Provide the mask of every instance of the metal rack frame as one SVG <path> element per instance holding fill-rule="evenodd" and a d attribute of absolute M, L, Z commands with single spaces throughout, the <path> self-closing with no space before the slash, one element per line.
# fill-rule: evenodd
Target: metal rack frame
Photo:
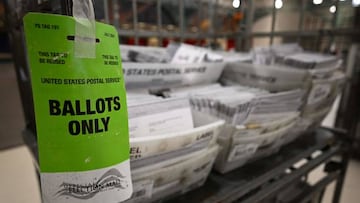
<path fill-rule="evenodd" d="M 110 17 L 105 15 L 105 22 L 112 24 L 116 27 L 119 33 L 119 36 L 130 37 L 135 37 L 135 44 L 138 44 L 140 37 L 157 37 L 161 39 L 165 37 L 174 38 L 179 38 L 182 43 L 186 37 L 187 38 L 201 39 L 208 38 L 213 39 L 214 42 L 217 38 L 228 37 L 235 38 L 237 47 L 237 50 L 249 50 L 251 46 L 250 42 L 253 37 L 270 37 L 270 45 L 272 45 L 274 41 L 274 37 L 296 37 L 299 44 L 304 37 L 313 37 L 317 39 L 317 45 L 319 46 L 321 39 L 326 36 L 330 36 L 332 41 L 334 41 L 335 36 L 348 36 L 350 37 L 360 35 L 360 29 L 354 27 L 354 29 L 340 29 L 336 28 L 336 24 L 338 17 L 338 11 L 335 12 L 332 18 L 332 28 L 309 31 L 305 31 L 303 25 L 305 16 L 307 0 L 301 0 L 300 18 L 297 31 L 275 31 L 275 25 L 278 9 L 275 8 L 275 0 L 273 0 L 272 12 L 271 31 L 269 32 L 251 32 L 254 18 L 255 7 L 253 0 L 246 0 L 242 5 L 241 9 L 245 10 L 245 25 L 238 24 L 243 29 L 238 32 L 221 33 L 216 31 L 214 24 L 215 12 L 219 5 L 218 0 L 210 0 L 208 8 L 210 14 L 209 18 L 212 22 L 208 32 L 195 33 L 187 32 L 185 31 L 184 22 L 184 5 L 187 0 L 178 0 L 180 20 L 179 25 L 179 32 L 167 32 L 161 30 L 162 24 L 162 11 L 161 7 L 163 0 L 154 0 L 148 2 L 156 2 L 157 8 L 157 18 L 156 23 L 157 27 L 157 31 L 147 31 L 138 29 L 138 19 L 137 4 L 138 0 L 131 0 L 132 2 L 133 20 L 132 25 L 134 29 L 133 30 L 125 29 L 121 29 L 116 18 L 113 22 L 110 22 Z M 104 0 L 105 14 L 109 15 L 109 0 Z M 111 1 L 113 8 L 117 8 L 118 1 Z M 340 0 L 336 0 L 335 5 L 338 6 Z M 112 13 L 118 12 L 116 9 Z"/>
<path fill-rule="evenodd" d="M 340 199 L 341 191 L 349 158 L 343 144 L 340 140 L 340 144 L 336 144 L 332 145 L 326 142 L 316 143 L 291 157 L 287 157 L 287 161 L 276 167 L 263 167 L 265 171 L 257 171 L 257 178 L 246 179 L 243 173 L 247 171 L 252 171 L 251 167 L 258 166 L 259 162 L 247 166 L 225 176 L 220 176 L 214 172 L 210 177 L 204 187 L 171 200 L 170 202 L 179 202 L 202 199 L 194 202 L 236 202 L 241 200 L 241 202 L 253 202 L 280 191 L 278 190 L 289 184 L 294 184 L 304 177 L 315 167 L 330 160 L 333 156 L 341 155 L 342 159 L 341 162 L 331 162 L 328 167 L 333 166 L 327 176 L 315 185 L 307 188 L 303 192 L 306 194 L 313 194 L 308 191 L 323 191 L 326 185 L 335 180 L 338 182 L 333 203 L 338 203 Z M 36 131 L 33 106 L 29 72 L 27 65 L 22 24 L 22 18 L 25 13 L 29 11 L 54 12 L 53 10 L 49 10 L 48 5 L 38 4 L 38 1 L 6 1 L 8 27 L 10 32 L 17 77 L 26 123 L 26 129 L 24 135 L 24 139 L 29 148 L 33 151 L 36 158 Z M 179 37 L 181 41 L 188 37 L 195 38 L 210 38 L 215 39 L 219 37 L 236 37 L 238 49 L 248 49 L 251 45 L 249 42 L 251 37 L 256 37 L 269 36 L 273 38 L 276 36 L 297 36 L 299 41 L 303 36 L 343 35 L 348 35 L 352 36 L 360 32 L 345 30 L 338 30 L 334 29 L 326 31 L 323 30 L 310 32 L 277 32 L 273 30 L 269 33 L 252 33 L 251 30 L 254 11 L 253 3 L 249 3 L 246 11 L 247 15 L 245 29 L 244 31 L 224 34 L 214 32 L 213 28 L 207 33 L 187 33 L 184 29 L 184 21 L 182 20 L 179 33 L 170 33 L 161 31 L 160 28 L 162 24 L 161 13 L 161 6 L 162 0 L 156 0 L 157 4 L 157 22 L 158 28 L 157 32 L 148 32 L 137 30 L 137 16 L 133 20 L 135 31 L 124 30 L 120 29 L 118 25 L 119 36 L 135 36 L 137 43 L 140 37 L 152 36 L 165 37 Z M 65 15 L 71 15 L 71 0 L 60 0 L 61 5 L 59 10 L 55 12 Z M 309 195 L 299 195 L 293 202 L 306 202 L 313 197 Z M 299 168 L 294 167 L 295 163 L 304 158 L 308 159 L 307 164 Z M 179 12 L 183 20 L 184 14 L 184 5 L 182 0 L 179 0 Z M 211 185 L 216 187 L 225 186 L 219 191 L 211 194 L 207 193 L 215 190 L 210 188 Z M 217 0 L 209 6 L 209 10 L 216 10 Z M 316 150 L 322 150 L 321 155 L 316 157 L 311 156 Z M 133 12 L 137 13 L 136 4 L 137 0 L 132 0 L 133 8 Z M 105 11 L 105 20 L 109 22 L 109 11 Z M 277 160 L 278 154 L 264 160 Z M 334 135 L 342 135 L 336 137 L 344 137 L 345 134 L 333 131 Z M 282 151 L 282 155 L 286 154 L 289 147 L 285 147 Z M 232 178 L 237 178 L 238 183 L 229 182 Z M 108 8 L 108 0 L 104 0 L 105 8 Z M 195 196 L 199 191 L 203 191 L 202 196 Z M 303 19 L 303 14 L 305 9 L 302 9 L 301 19 Z M 21 4 L 21 9 L 13 9 L 20 6 L 16 4 Z M 204 199 L 204 194 L 211 198 Z M 275 8 L 271 14 L 276 15 Z M 283 173 L 289 169 L 291 173 Z M 271 26 L 274 28 L 274 19 Z M 245 41 L 244 46 L 240 41 Z"/>
<path fill-rule="evenodd" d="M 326 163 L 325 170 L 327 175 L 313 185 L 308 185 L 300 194 L 296 195 L 291 199 L 290 203 L 308 202 L 318 193 L 320 194 L 319 203 L 320 203 L 325 189 L 332 182 L 336 181 L 336 188 L 338 188 L 341 184 L 343 170 L 347 170 L 343 166 L 347 159 L 344 147 L 349 146 L 349 142 L 339 142 L 339 138 L 347 135 L 344 131 L 325 128 L 321 128 L 314 132 L 309 132 L 294 142 L 282 148 L 280 152 L 264 159 L 254 162 L 227 174 L 223 175 L 212 173 L 205 185 L 200 188 L 178 197 L 168 200 L 168 202 L 193 202 L 216 203 L 220 202 L 225 203 L 235 202 L 248 203 L 258 202 L 281 193 L 283 189 L 299 181 L 305 184 L 309 173 L 322 164 Z M 338 203 L 341 194 L 341 190 L 335 190 L 332 202 Z M 331 160 L 336 156 L 342 157 L 340 161 Z M 302 162 L 300 166 L 298 162 Z"/>
<path fill-rule="evenodd" d="M 307 203 L 311 201 L 314 203 L 321 203 L 324 194 L 327 186 L 336 181 L 332 203 L 339 203 L 349 158 L 349 149 L 351 145 L 351 139 L 346 139 L 348 134 L 344 130 L 322 127 L 314 131 L 309 131 L 293 142 L 285 146 L 277 153 L 267 157 L 246 165 L 226 174 L 220 174 L 212 172 L 203 186 L 183 194 L 175 194 L 161 201 L 165 203 L 180 203 L 184 202 L 193 203 L 230 203 L 234 202 L 249 203 L 254 203 L 266 200 L 273 202 L 286 188 L 296 186 L 301 182 L 300 191 L 284 203 Z M 31 131 L 24 131 L 24 139 L 32 154 L 38 173 L 38 160 L 36 139 L 34 141 Z M 326 175 L 319 180 L 313 185 L 309 185 L 307 178 L 311 172 L 322 164 L 325 164 L 324 169 Z M 318 196 L 317 202 L 313 199 Z"/>
<path fill-rule="evenodd" d="M 300 32 L 294 31 L 282 32 L 274 31 L 274 29 L 270 32 L 251 32 L 254 14 L 254 1 L 248 0 L 245 8 L 246 12 L 245 26 L 245 30 L 241 32 L 223 33 L 217 33 L 213 27 L 206 33 L 187 33 L 184 29 L 184 19 L 180 21 L 182 25 L 179 32 L 164 32 L 160 29 L 162 25 L 161 5 L 164 0 L 151 0 L 157 3 L 157 25 L 158 29 L 156 32 L 142 31 L 137 29 L 137 0 L 131 0 L 132 2 L 134 16 L 133 23 L 135 30 L 127 30 L 121 29 L 116 19 L 112 22 L 117 29 L 120 37 L 125 36 L 135 36 L 136 42 L 141 37 L 158 36 L 159 38 L 170 37 L 175 37 L 183 39 L 188 38 L 194 38 L 198 39 L 205 38 L 210 38 L 215 39 L 221 37 L 235 37 L 238 50 L 248 50 L 251 46 L 250 39 L 253 37 L 266 37 L 287 36 L 297 37 L 298 41 L 305 37 L 316 37 L 318 43 L 323 36 L 347 36 L 355 38 L 360 35 L 360 29 L 358 26 L 357 30 L 341 29 L 335 29 L 308 31 L 303 31 L 302 23 L 304 18 L 306 0 L 302 0 L 301 15 L 299 26 Z M 72 0 L 56 0 L 60 4 L 58 8 L 53 9 L 49 1 L 39 1 L 35 0 L 27 1 L 23 0 L 19 1 L 15 1 L 6 0 L 5 5 L 7 22 L 7 26 L 10 34 L 10 41 L 12 48 L 13 59 L 15 63 L 19 89 L 25 118 L 26 127 L 36 133 L 35 118 L 34 113 L 29 71 L 27 65 L 23 32 L 22 29 L 22 18 L 26 12 L 32 11 L 57 13 L 64 15 L 72 15 Z M 110 23 L 109 3 L 116 5 L 117 1 L 103 0 L 104 5 L 105 21 Z M 211 14 L 210 18 L 214 20 L 214 12 L 218 4 L 218 0 L 211 0 L 212 4 L 208 4 L 209 13 Z M 179 12 L 182 18 L 184 18 L 184 4 L 185 0 L 178 0 L 179 4 Z M 276 16 L 277 9 L 274 6 L 272 15 Z M 333 25 L 335 25 L 337 15 L 333 15 Z M 274 28 L 275 18 L 273 18 L 271 27 Z M 116 12 L 117 6 L 113 6 L 114 11 L 112 13 Z"/>

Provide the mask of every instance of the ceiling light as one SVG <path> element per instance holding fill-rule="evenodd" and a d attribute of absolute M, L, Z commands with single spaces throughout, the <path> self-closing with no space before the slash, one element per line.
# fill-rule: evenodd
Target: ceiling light
<path fill-rule="evenodd" d="M 239 8 L 240 4 L 240 0 L 233 0 L 232 5 L 234 8 Z"/>
<path fill-rule="evenodd" d="M 282 8 L 283 4 L 283 1 L 281 0 L 276 0 L 275 3 L 275 8 L 278 9 Z"/>
<path fill-rule="evenodd" d="M 313 0 L 313 4 L 318 5 L 322 3 L 324 1 L 322 0 Z"/>
<path fill-rule="evenodd" d="M 333 5 L 329 8 L 329 10 L 331 13 L 335 13 L 336 11 L 336 7 L 337 6 Z"/>
<path fill-rule="evenodd" d="M 356 7 L 360 6 L 360 0 L 352 0 L 352 4 L 355 8 Z"/>

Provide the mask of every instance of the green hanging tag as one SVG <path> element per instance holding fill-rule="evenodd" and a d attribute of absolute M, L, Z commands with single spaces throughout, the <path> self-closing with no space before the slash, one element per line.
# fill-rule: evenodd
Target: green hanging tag
<path fill-rule="evenodd" d="M 119 50 L 118 35 L 114 27 L 96 22 L 96 58 L 77 58 L 74 53 L 75 27 L 75 21 L 73 17 L 38 13 L 29 13 L 24 18 L 24 24 L 28 57 L 30 67 L 38 141 L 41 184 L 43 202 L 119 202 L 130 198 L 132 191 L 132 185 L 129 160 L 129 141 L 126 96 Z"/>

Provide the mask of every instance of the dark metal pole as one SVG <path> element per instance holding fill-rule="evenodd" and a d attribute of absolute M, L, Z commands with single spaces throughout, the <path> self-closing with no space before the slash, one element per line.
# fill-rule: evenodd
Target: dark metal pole
<path fill-rule="evenodd" d="M 119 12 L 120 14 L 119 9 L 119 4 L 117 0 L 112 0 L 112 7 L 113 11 L 112 9 L 113 17 L 113 24 L 118 31 L 120 29 L 119 22 L 120 16 Z"/>
<path fill-rule="evenodd" d="M 350 151 L 348 148 L 347 151 L 343 153 L 341 164 L 340 175 L 336 182 L 334 194 L 333 198 L 332 203 L 338 203 L 340 202 L 342 190 L 343 188 L 346 175 L 349 162 L 350 156 Z"/>
<path fill-rule="evenodd" d="M 64 1 L 60 1 L 61 11 L 63 15 L 66 15 L 71 16 L 72 14 L 72 0 L 62 0 Z"/>
<path fill-rule="evenodd" d="M 251 47 L 251 41 L 252 37 L 250 35 L 252 31 L 252 28 L 253 24 L 255 7 L 253 2 L 254 1 L 250 0 L 246 2 L 247 4 L 246 3 L 247 8 L 246 13 L 246 20 L 245 37 L 245 48 L 244 46 L 245 51 L 249 51 Z"/>
<path fill-rule="evenodd" d="M 334 4 L 336 8 L 336 9 L 333 15 L 332 22 L 332 29 L 335 29 L 336 28 L 337 18 L 338 20 L 338 15 L 339 11 L 338 13 L 339 7 L 339 0 L 336 0 L 335 4 Z"/>
<path fill-rule="evenodd" d="M 210 24 L 208 30 L 208 35 L 209 39 L 213 34 L 214 32 L 213 28 L 214 29 L 213 23 L 214 19 L 214 13 L 213 4 L 212 2 L 214 1 L 208 1 L 208 11 Z M 211 45 L 211 42 L 210 43 Z"/>
<path fill-rule="evenodd" d="M 272 16 L 271 32 L 270 41 L 270 45 L 274 44 L 273 43 L 274 33 L 275 28 L 276 16 L 276 11 L 275 4 L 276 0 L 273 0 Z"/>
<path fill-rule="evenodd" d="M 245 36 L 239 33 L 239 32 L 234 36 L 236 37 L 235 42 L 235 50 L 238 51 L 242 50 L 244 46 L 243 40 L 246 39 L 247 35 L 246 37 L 246 30 L 244 31 L 245 35 Z M 239 0 L 240 2 L 240 7 L 238 8 L 234 8 L 241 11 L 239 12 L 242 12 L 247 9 L 247 7 L 244 9 L 243 10 L 244 6 L 244 0 Z M 239 26 L 239 30 L 241 33 L 242 29 L 242 21 L 240 20 L 237 26 Z M 246 14 L 246 18 L 248 17 Z M 236 30 L 235 32 L 237 32 Z"/>
<path fill-rule="evenodd" d="M 356 140 L 356 136 L 358 132 L 358 123 L 360 119 L 360 111 L 357 107 L 359 103 L 360 99 L 359 92 L 360 92 L 359 83 L 359 78 L 357 73 L 359 72 L 359 68 L 354 65 L 354 60 L 357 60 L 356 55 L 358 51 L 357 45 L 354 45 L 350 52 L 347 60 L 348 64 L 346 75 L 349 79 L 348 84 L 347 82 L 343 91 L 340 104 L 337 114 L 336 122 L 335 126 L 344 129 L 348 131 L 348 137 L 351 143 L 346 143 L 344 149 L 346 150 L 343 155 L 341 163 L 341 173 L 336 185 L 333 199 L 332 203 L 338 203 L 340 200 L 349 161 L 353 145 Z"/>
<path fill-rule="evenodd" d="M 103 3 L 104 1 L 104 12 L 105 22 L 108 24 L 110 24 L 109 15 L 109 7 L 108 0 L 104 0 Z"/>
<path fill-rule="evenodd" d="M 338 16 L 339 4 L 339 0 L 336 0 L 335 5 L 336 9 L 334 15 L 333 13 L 332 24 L 332 29 L 336 29 L 336 27 Z M 335 41 L 335 36 L 333 35 L 332 34 L 330 40 L 330 44 L 329 48 Z"/>
<path fill-rule="evenodd" d="M 137 45 L 139 44 L 138 29 L 137 7 L 137 0 L 132 0 L 132 4 L 133 16 L 133 29 L 135 33 L 134 32 L 135 38 L 135 44 Z"/>
<path fill-rule="evenodd" d="M 185 19 L 184 14 L 184 1 L 182 0 L 178 0 L 179 8 L 179 19 L 180 35 L 180 41 L 183 42 L 184 40 L 184 31 L 185 27 L 184 23 Z"/>
<path fill-rule="evenodd" d="M 304 27 L 304 19 L 306 7 L 306 0 L 302 0 L 301 3 L 301 8 L 299 21 L 298 28 L 298 34 L 297 41 L 299 45 L 301 42 L 302 35 Z"/>
<path fill-rule="evenodd" d="M 201 1 L 198 1 L 198 6 L 199 4 L 198 8 L 199 10 L 198 15 L 199 21 L 198 19 L 198 24 L 197 26 L 198 28 L 197 33 L 198 31 L 196 42 L 197 45 L 201 45 L 201 36 L 204 36 L 201 24 L 203 19 L 204 19 L 204 13 L 203 4 L 205 4 Z"/>
<path fill-rule="evenodd" d="M 163 45 L 162 28 L 162 9 L 161 11 L 162 4 L 161 0 L 157 0 L 157 25 L 158 37 L 159 43 L 158 45 L 162 47 Z"/>
<path fill-rule="evenodd" d="M 215 18 L 218 7 L 218 1 L 220 0 L 215 0 L 214 4 L 213 5 L 213 9 L 212 18 L 211 22 L 213 38 L 212 41 L 213 39 L 213 44 L 215 47 L 216 49 L 216 42 L 217 38 L 216 35 L 217 29 L 214 28 L 217 26 L 215 20 L 216 22 Z"/>

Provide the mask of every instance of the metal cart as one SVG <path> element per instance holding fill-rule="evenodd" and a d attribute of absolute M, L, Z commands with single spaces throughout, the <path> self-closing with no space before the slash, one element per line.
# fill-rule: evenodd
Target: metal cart
<path fill-rule="evenodd" d="M 351 140 L 344 131 L 333 129 L 320 128 L 303 136 L 295 142 L 284 147 L 280 152 L 265 159 L 260 160 L 225 175 L 220 175 L 213 172 L 205 185 L 184 195 L 174 197 L 163 201 L 172 202 L 254 202 L 321 202 L 322 196 L 327 185 L 333 181 L 337 181 L 333 203 L 339 202 L 349 156 L 347 149 Z M 250 39 L 253 37 L 270 36 L 272 43 L 274 36 L 296 36 L 300 42 L 302 38 L 312 36 L 318 40 L 325 35 L 330 36 L 341 35 L 352 36 L 357 35 L 358 31 L 338 30 L 322 30 L 311 32 L 306 32 L 302 30 L 303 15 L 306 1 L 302 1 L 301 14 L 301 19 L 299 24 L 300 32 L 275 32 L 274 27 L 275 23 L 273 19 L 271 33 L 252 33 L 251 28 L 254 15 L 254 7 L 252 1 L 246 1 L 246 5 L 242 8 L 245 14 L 245 20 L 239 24 L 240 30 L 229 33 L 217 33 L 213 23 L 207 32 L 193 33 L 186 31 L 184 23 L 184 4 L 188 1 L 178 0 L 179 18 L 178 22 L 179 27 L 178 31 L 170 32 L 160 29 L 163 21 L 162 16 L 163 9 L 162 4 L 165 0 L 156 0 L 157 22 L 157 30 L 151 31 L 141 31 L 138 27 L 137 11 L 137 0 L 131 0 L 133 16 L 132 29 L 123 29 L 119 24 L 118 15 L 114 15 L 119 7 L 117 1 L 104 0 L 96 3 L 102 2 L 104 21 L 116 25 L 120 37 L 135 36 L 135 45 L 141 37 L 156 36 L 160 38 L 169 37 L 177 38 L 182 41 L 189 37 L 199 39 L 208 38 L 214 41 L 220 37 L 234 37 L 236 41 L 236 49 L 247 50 L 251 47 Z M 7 19 L 17 77 L 26 123 L 26 128 L 23 133 L 25 142 L 33 153 L 35 160 L 37 160 L 36 135 L 36 129 L 28 65 L 26 57 L 22 23 L 22 18 L 27 12 L 32 11 L 54 13 L 66 15 L 71 15 L 71 0 L 40 1 L 21 1 L 6 1 Z M 312 170 L 322 164 L 326 164 L 325 169 L 326 175 L 314 185 L 310 185 L 306 178 Z M 214 19 L 218 0 L 207 3 L 209 18 Z M 291 193 L 293 198 L 287 199 L 285 193 Z M 272 9 L 272 15 L 276 16 L 276 8 Z M 299 161 L 305 162 L 298 167 Z"/>

